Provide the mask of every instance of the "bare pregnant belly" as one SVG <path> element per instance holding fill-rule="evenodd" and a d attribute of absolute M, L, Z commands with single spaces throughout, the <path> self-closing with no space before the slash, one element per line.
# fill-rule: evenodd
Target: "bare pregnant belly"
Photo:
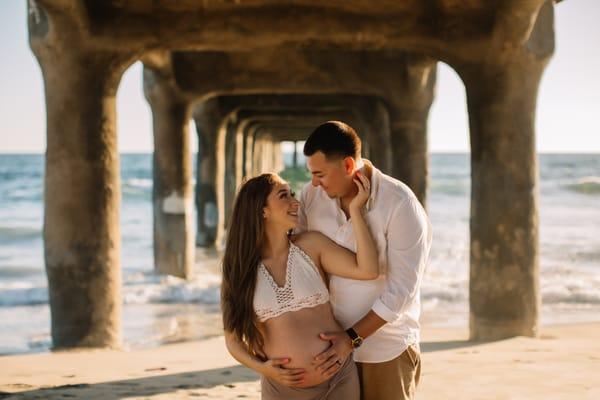
<path fill-rule="evenodd" d="M 337 331 L 341 329 L 333 317 L 330 304 L 326 303 L 315 307 L 302 309 L 298 311 L 289 312 L 264 322 L 265 334 L 265 352 L 269 359 L 278 358 L 290 358 L 290 363 L 286 364 L 285 368 L 302 368 L 306 370 L 305 380 L 302 386 L 307 387 L 316 385 L 326 380 L 315 368 L 312 364 L 314 357 L 329 347 L 330 343 L 319 338 L 319 333 Z"/>

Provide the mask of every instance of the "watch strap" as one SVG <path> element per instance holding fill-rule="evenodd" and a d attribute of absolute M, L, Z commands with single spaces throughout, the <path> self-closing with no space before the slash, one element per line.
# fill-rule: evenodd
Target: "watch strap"
<path fill-rule="evenodd" d="M 351 343 L 353 348 L 357 348 L 361 346 L 363 341 L 363 338 L 352 328 L 348 328 L 346 331 L 351 340 Z"/>
<path fill-rule="evenodd" d="M 351 327 L 347 329 L 346 332 L 351 339 L 351 340 L 355 341 L 354 340 L 360 337 L 355 330 Z"/>

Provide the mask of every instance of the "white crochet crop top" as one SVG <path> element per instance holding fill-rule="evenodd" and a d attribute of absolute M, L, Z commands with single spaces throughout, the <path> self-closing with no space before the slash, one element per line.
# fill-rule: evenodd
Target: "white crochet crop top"
<path fill-rule="evenodd" d="M 260 261 L 257 277 L 257 281 L 253 303 L 254 309 L 260 322 L 279 316 L 284 313 L 317 306 L 329 301 L 329 292 L 317 268 L 310 257 L 300 248 L 290 242 L 289 251 L 287 262 L 285 283 L 283 287 L 279 287 L 265 266 Z"/>

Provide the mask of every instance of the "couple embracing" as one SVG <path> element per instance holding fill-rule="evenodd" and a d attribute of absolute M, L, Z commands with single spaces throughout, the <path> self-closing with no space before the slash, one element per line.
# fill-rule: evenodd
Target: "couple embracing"
<path fill-rule="evenodd" d="M 376 399 L 380 400 L 413 399 L 419 379 L 421 366 L 419 344 L 420 285 L 431 247 L 431 228 L 427 215 L 412 191 L 400 181 L 384 174 L 361 156 L 361 142 L 354 130 L 343 122 L 329 121 L 319 126 L 306 140 L 304 152 L 313 181 L 304 187 L 298 202 L 289 185 L 276 174 L 264 174 L 247 180 L 239 190 L 232 214 L 223 261 L 222 306 L 226 343 L 229 351 L 239 362 L 261 374 L 262 399 Z"/>

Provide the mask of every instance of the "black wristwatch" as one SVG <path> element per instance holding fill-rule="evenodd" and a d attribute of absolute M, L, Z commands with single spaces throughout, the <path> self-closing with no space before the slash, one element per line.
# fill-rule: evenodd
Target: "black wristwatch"
<path fill-rule="evenodd" d="M 364 339 L 352 328 L 347 328 L 346 332 L 351 339 L 351 343 L 353 348 L 355 349 L 361 346 L 363 342 Z"/>

